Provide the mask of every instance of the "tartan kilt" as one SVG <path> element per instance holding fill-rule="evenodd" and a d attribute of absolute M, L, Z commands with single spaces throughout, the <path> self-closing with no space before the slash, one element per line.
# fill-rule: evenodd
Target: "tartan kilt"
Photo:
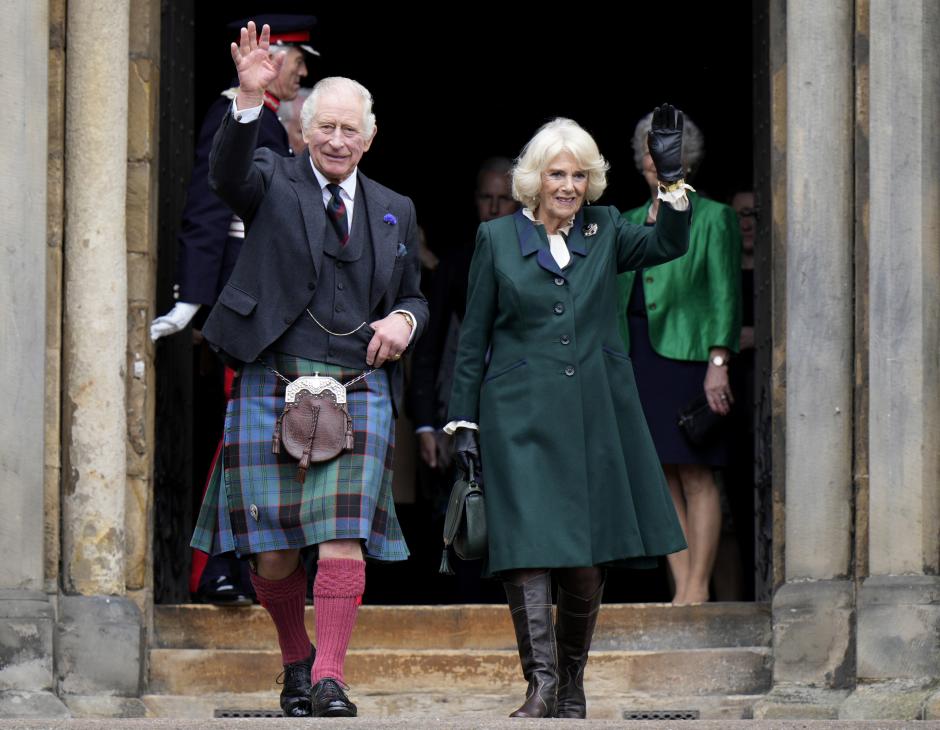
<path fill-rule="evenodd" d="M 368 558 L 386 561 L 405 560 L 409 553 L 395 511 L 392 492 L 394 441 L 391 389 L 387 373 L 380 369 L 353 386 L 347 401 L 354 428 L 354 449 L 330 461 L 309 466 L 304 484 L 296 482 L 297 462 L 282 447 L 280 455 L 272 453 L 272 439 L 276 421 L 284 405 L 285 383 L 258 362 L 246 364 L 238 374 L 226 412 L 223 449 L 213 468 L 191 542 L 192 547 L 214 554 L 234 551 L 239 555 L 304 547 L 338 539 L 360 539 Z M 346 383 L 362 372 L 279 353 L 265 353 L 261 358 L 290 380 L 317 373 Z"/>

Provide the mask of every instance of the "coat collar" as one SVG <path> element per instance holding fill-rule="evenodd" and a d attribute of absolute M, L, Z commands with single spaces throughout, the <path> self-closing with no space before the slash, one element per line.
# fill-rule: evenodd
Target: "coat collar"
<path fill-rule="evenodd" d="M 574 257 L 563 271 L 559 266 L 550 252 L 547 235 L 543 225 L 537 224 L 527 218 L 520 208 L 514 215 L 514 222 L 518 237 L 521 255 L 526 257 L 534 253 L 539 266 L 554 276 L 558 276 L 567 279 L 567 274 L 575 264 Z M 582 231 L 584 218 L 583 206 L 576 215 L 567 240 L 569 251 L 582 257 L 588 254 L 587 243 Z"/>

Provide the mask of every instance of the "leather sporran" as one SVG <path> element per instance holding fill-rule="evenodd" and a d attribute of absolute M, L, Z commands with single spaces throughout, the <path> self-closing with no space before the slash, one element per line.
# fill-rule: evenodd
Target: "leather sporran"
<path fill-rule="evenodd" d="M 296 481 L 303 484 L 310 463 L 320 463 L 331 460 L 343 452 L 352 450 L 354 441 L 352 419 L 348 410 L 345 387 L 333 378 L 316 375 L 298 378 L 287 386 L 284 409 L 278 418 L 273 435 L 272 453 L 279 454 L 282 447 L 299 462 Z"/>
<path fill-rule="evenodd" d="M 447 508 L 443 536 L 444 546 L 439 573 L 452 575 L 453 571 L 449 563 L 448 548 L 452 547 L 457 556 L 464 560 L 483 559 L 487 554 L 488 540 L 485 510 L 484 495 L 481 485 L 475 480 L 471 466 L 470 474 L 465 478 L 459 475 L 453 486 Z"/>

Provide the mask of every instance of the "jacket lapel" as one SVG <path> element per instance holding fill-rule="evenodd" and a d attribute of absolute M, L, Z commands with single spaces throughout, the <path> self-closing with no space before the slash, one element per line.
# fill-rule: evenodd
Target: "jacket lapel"
<path fill-rule="evenodd" d="M 311 166 L 309 151 L 295 159 L 290 175 L 293 187 L 299 203 L 315 274 L 318 277 L 323 254 L 323 246 L 322 235 L 326 221 L 325 209 L 322 202 L 322 192 Z"/>
<path fill-rule="evenodd" d="M 524 215 L 521 208 L 514 215 L 514 221 L 520 245 L 520 252 L 524 258 L 535 253 L 537 263 L 541 268 L 554 276 L 559 276 L 567 279 L 567 274 L 576 261 L 573 256 L 565 271 L 561 269 L 551 253 L 546 232 L 544 226 L 535 224 Z M 587 246 L 582 230 L 584 217 L 582 208 L 576 216 L 567 240 L 569 251 L 582 257 L 587 255 Z"/>
<path fill-rule="evenodd" d="M 374 310 L 384 294 L 393 273 L 400 235 L 397 224 L 385 223 L 385 217 L 390 211 L 390 200 L 381 188 L 359 171 L 358 186 L 364 199 L 367 212 L 367 220 L 372 243 L 374 258 L 373 275 L 370 292 L 370 311 Z M 416 242 L 406 242 L 406 245 L 418 245 Z"/>

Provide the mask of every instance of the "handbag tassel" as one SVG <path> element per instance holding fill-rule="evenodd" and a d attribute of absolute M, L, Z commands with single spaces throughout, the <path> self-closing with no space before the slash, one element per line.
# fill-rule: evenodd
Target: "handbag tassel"
<path fill-rule="evenodd" d="M 455 574 L 450 564 L 448 550 L 447 546 L 445 545 L 442 555 L 441 562 L 439 568 L 439 573 L 445 575 L 453 575 Z"/>

